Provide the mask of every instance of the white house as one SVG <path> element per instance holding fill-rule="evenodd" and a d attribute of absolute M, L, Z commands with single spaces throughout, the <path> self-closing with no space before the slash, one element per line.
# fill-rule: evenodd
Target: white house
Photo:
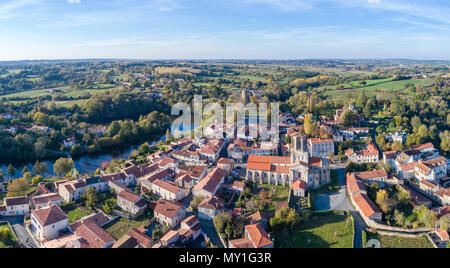
<path fill-rule="evenodd" d="M 28 200 L 26 197 L 12 197 L 10 198 L 5 198 L 4 201 L 4 205 L 0 207 L 0 215 L 5 216 L 22 216 L 26 215 L 30 213 L 30 208 Z"/>
<path fill-rule="evenodd" d="M 309 150 L 312 157 L 326 157 L 331 154 L 335 155 L 334 154 L 334 140 L 332 139 L 308 139 Z"/>
<path fill-rule="evenodd" d="M 44 208 L 32 211 L 31 216 L 31 228 L 34 233 L 39 241 L 50 240 L 54 239 L 60 236 L 60 232 L 68 228 L 69 226 L 69 219 L 67 215 L 56 205 L 52 205 Z"/>

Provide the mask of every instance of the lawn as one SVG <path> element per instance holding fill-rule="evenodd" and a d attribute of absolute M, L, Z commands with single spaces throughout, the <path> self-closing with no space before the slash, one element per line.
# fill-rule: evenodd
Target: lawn
<path fill-rule="evenodd" d="M 323 216 L 313 217 L 306 223 L 300 223 L 300 226 L 292 232 L 290 231 L 279 234 L 275 236 L 275 246 L 278 248 L 353 248 L 353 240 L 354 228 L 352 216 L 336 215 L 325 215 Z"/>
<path fill-rule="evenodd" d="M 135 220 L 131 220 L 123 218 L 120 218 L 118 221 L 111 223 L 104 227 L 105 231 L 109 233 L 111 235 L 117 240 L 121 238 L 132 228 L 138 228 L 142 226 L 144 226 L 148 223 L 149 223 L 150 218 L 145 214 Z"/>
<path fill-rule="evenodd" d="M 67 215 L 69 218 L 69 222 L 72 223 L 82 218 L 92 214 L 93 213 L 95 212 L 87 210 L 80 208 L 76 208 L 76 209 L 71 211 L 67 213 Z"/>
<path fill-rule="evenodd" d="M 13 247 L 17 245 L 17 240 L 13 233 L 12 232 L 8 224 L 6 223 L 0 223 L 0 230 L 1 230 L 5 227 L 9 229 L 10 231 L 10 235 L 8 239 L 6 240 L 0 240 L 0 248 L 2 248 Z"/>

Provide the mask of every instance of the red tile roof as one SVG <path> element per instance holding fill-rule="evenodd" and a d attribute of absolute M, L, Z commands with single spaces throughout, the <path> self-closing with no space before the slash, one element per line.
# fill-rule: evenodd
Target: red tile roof
<path fill-rule="evenodd" d="M 309 139 L 310 143 L 315 144 L 319 143 L 334 142 L 334 140 L 332 139 Z"/>
<path fill-rule="evenodd" d="M 174 194 L 178 193 L 181 189 L 174 184 L 170 182 L 166 182 L 161 180 L 157 180 L 153 182 L 153 184 L 161 188 Z"/>
<path fill-rule="evenodd" d="M 367 193 L 367 190 L 363 182 L 357 181 L 354 175 L 348 175 L 347 177 L 347 181 L 348 191 L 352 194 L 362 191 Z"/>
<path fill-rule="evenodd" d="M 140 196 L 137 195 L 129 191 L 125 190 L 120 192 L 119 191 L 118 198 L 124 199 L 130 202 L 135 203 L 140 199 Z"/>
<path fill-rule="evenodd" d="M 45 194 L 37 196 L 32 197 L 32 200 L 34 204 L 41 204 L 58 201 L 62 199 L 61 198 L 59 195 L 60 194 L 52 193 L 47 193 L 49 194 Z"/>
<path fill-rule="evenodd" d="M 247 232 L 249 237 L 248 238 L 252 241 L 255 248 L 259 248 L 268 246 L 272 244 L 272 242 L 269 237 L 267 233 L 264 229 L 262 225 L 258 223 L 259 224 L 245 226 L 245 228 Z"/>
<path fill-rule="evenodd" d="M 449 241 L 450 238 L 448 233 L 447 230 L 443 229 L 444 228 L 440 228 L 436 230 L 436 232 L 441 239 L 445 242 Z"/>
<path fill-rule="evenodd" d="M 68 217 L 58 206 L 54 205 L 40 209 L 32 211 L 32 213 L 42 226 L 46 226 L 54 224 L 68 219 Z"/>
<path fill-rule="evenodd" d="M 27 197 L 9 197 L 4 199 L 4 202 L 7 207 L 14 206 L 24 205 L 28 204 L 28 201 Z"/>
<path fill-rule="evenodd" d="M 101 248 L 106 244 L 115 242 L 115 239 L 109 234 L 93 222 L 89 221 L 84 221 L 73 230 L 74 231 L 76 235 L 81 237 L 86 241 L 90 248 Z"/>
<path fill-rule="evenodd" d="M 388 174 L 387 174 L 386 170 L 382 169 L 382 170 L 369 171 L 365 172 L 358 172 L 354 173 L 356 178 L 359 179 L 364 180 L 368 180 L 381 177 L 387 177 Z"/>
<path fill-rule="evenodd" d="M 434 145 L 431 143 L 427 143 L 425 144 L 417 145 L 410 147 L 414 150 L 421 150 L 430 148 L 434 148 Z"/>
<path fill-rule="evenodd" d="M 159 200 L 156 205 L 155 210 L 154 208 L 155 213 L 157 213 L 165 216 L 169 218 L 173 218 L 177 213 L 179 210 L 184 208 L 184 205 L 180 203 L 167 201 L 168 200 Z"/>
<path fill-rule="evenodd" d="M 358 193 L 353 198 L 357 206 L 359 207 L 366 217 L 369 217 L 376 213 L 381 213 L 381 212 L 377 206 L 373 203 L 367 195 Z"/>
<path fill-rule="evenodd" d="M 294 182 L 292 186 L 292 189 L 295 190 L 301 189 L 306 190 L 307 186 L 306 182 L 305 182 L 302 180 L 298 180 Z"/>
<path fill-rule="evenodd" d="M 212 171 L 194 187 L 194 190 L 204 190 L 210 193 L 212 193 L 215 191 L 222 180 L 227 174 L 226 171 L 223 170 L 219 168 L 216 168 Z"/>
<path fill-rule="evenodd" d="M 247 238 L 242 238 L 240 239 L 230 240 L 229 243 L 233 248 L 254 248 L 252 242 Z"/>
<path fill-rule="evenodd" d="M 214 197 L 210 198 L 206 198 L 197 206 L 199 207 L 214 210 L 225 210 L 225 208 L 223 205 L 224 201 L 219 197 Z"/>
<path fill-rule="evenodd" d="M 137 240 L 137 242 L 145 248 L 146 248 L 150 247 L 153 242 L 153 239 L 140 230 L 135 228 L 131 228 L 128 232 L 127 234 Z"/>

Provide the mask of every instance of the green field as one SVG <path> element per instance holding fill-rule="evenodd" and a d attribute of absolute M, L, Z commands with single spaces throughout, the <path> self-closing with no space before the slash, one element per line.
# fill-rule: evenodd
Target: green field
<path fill-rule="evenodd" d="M 87 89 L 74 89 L 68 86 L 64 87 L 60 87 L 47 89 L 43 89 L 26 91 L 5 95 L 0 96 L 1 98 L 20 99 L 30 99 L 39 97 L 55 95 L 62 94 L 68 97 L 72 97 L 76 98 L 90 94 L 112 90 L 116 90 L 122 88 L 119 86 L 103 84 L 98 84 L 95 88 Z M 49 90 L 55 90 L 62 91 L 59 93 L 53 93 Z"/>
<path fill-rule="evenodd" d="M 354 86 L 358 88 L 353 88 L 349 87 L 349 84 L 344 84 L 344 89 L 338 90 L 331 90 L 324 93 L 327 95 L 333 97 L 341 96 L 351 94 L 359 94 L 359 92 L 364 90 L 368 96 L 377 95 L 389 96 L 392 91 L 401 91 L 405 89 L 405 84 L 410 83 L 416 85 L 421 85 L 424 87 L 432 85 L 434 80 L 432 79 L 415 79 L 395 81 L 389 81 L 392 79 L 381 79 L 379 80 L 368 80 L 368 86 L 359 87 L 359 81 L 354 81 L 350 84 L 356 85 Z M 331 89 L 335 89 L 337 87 L 331 87 Z"/>
<path fill-rule="evenodd" d="M 73 101 L 55 101 L 55 105 L 58 107 L 62 107 L 69 108 L 74 105 L 82 106 L 87 100 L 75 100 Z"/>
<path fill-rule="evenodd" d="M 353 248 L 353 240 L 354 228 L 352 216 L 330 215 L 324 216 L 313 217 L 306 223 L 300 223 L 300 227 L 291 232 L 290 230 L 281 234 L 275 236 L 275 246 L 278 248 Z"/>
<path fill-rule="evenodd" d="M 257 81 L 257 82 L 265 80 L 266 78 L 256 76 L 252 75 L 239 75 L 239 78 L 252 80 L 253 81 Z"/>
<path fill-rule="evenodd" d="M 121 238 L 132 228 L 138 228 L 144 226 L 148 223 L 149 223 L 149 219 L 147 215 L 144 215 L 135 220 L 131 220 L 123 218 L 120 218 L 119 220 L 104 227 L 105 231 L 107 232 L 117 240 Z"/>

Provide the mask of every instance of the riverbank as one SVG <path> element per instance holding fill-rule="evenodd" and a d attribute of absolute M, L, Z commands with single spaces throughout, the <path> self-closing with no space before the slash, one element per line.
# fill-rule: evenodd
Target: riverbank
<path fill-rule="evenodd" d="M 109 162 L 113 160 L 127 159 L 133 151 L 138 149 L 140 145 L 146 142 L 152 147 L 161 141 L 165 141 L 165 136 L 159 138 L 156 134 L 148 140 L 144 139 L 138 142 L 126 145 L 122 145 L 114 148 L 106 149 L 103 152 L 91 154 L 87 154 L 81 157 L 74 159 L 75 167 L 78 172 L 86 174 L 93 173 L 99 168 L 101 168 L 102 162 Z M 30 161 L 0 162 L 0 168 L 3 172 L 5 181 L 22 177 L 21 171 L 26 165 L 32 172 L 36 160 Z M 49 167 L 47 172 L 42 175 L 45 177 L 53 177 L 57 176 L 53 170 L 53 165 L 58 158 L 41 160 Z M 10 163 L 16 168 L 14 176 L 7 175 L 6 171 Z M 72 157 L 67 153 L 60 155 L 60 157 Z"/>

